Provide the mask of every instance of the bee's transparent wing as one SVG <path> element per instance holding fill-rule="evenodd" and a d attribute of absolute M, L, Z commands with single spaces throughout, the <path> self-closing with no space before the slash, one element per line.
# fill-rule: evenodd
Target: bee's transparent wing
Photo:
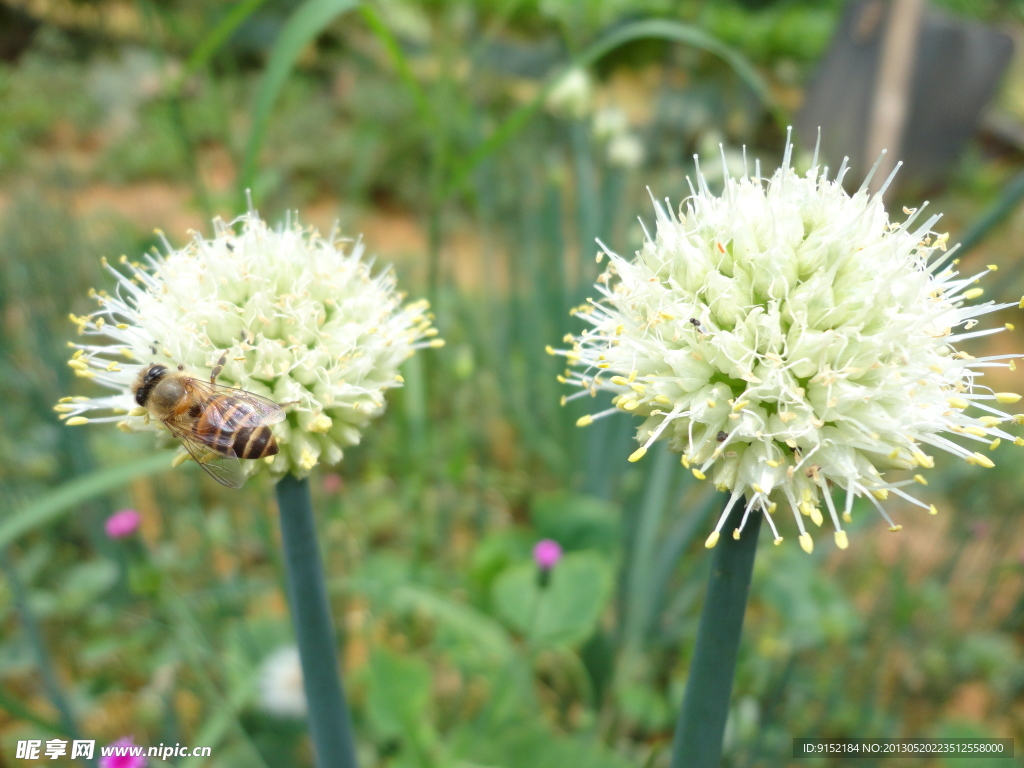
<path fill-rule="evenodd" d="M 227 447 L 225 453 L 214 452 L 209 446 L 198 439 L 188 424 L 177 423 L 173 420 L 167 420 L 163 422 L 174 436 L 179 440 L 199 466 L 219 483 L 229 488 L 239 488 L 245 482 L 246 476 L 241 463 L 231 448 Z"/>
<path fill-rule="evenodd" d="M 258 417 L 258 422 L 254 423 L 248 422 L 247 426 L 255 426 L 262 425 L 269 426 L 283 421 L 286 416 L 284 409 L 273 401 L 248 391 L 195 379 L 191 379 L 188 384 L 195 386 L 211 394 L 216 393 L 229 395 L 233 399 L 246 403 Z"/>

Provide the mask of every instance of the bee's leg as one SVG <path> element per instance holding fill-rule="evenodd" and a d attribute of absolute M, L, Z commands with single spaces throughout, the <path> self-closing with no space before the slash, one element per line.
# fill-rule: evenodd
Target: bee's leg
<path fill-rule="evenodd" d="M 228 352 L 226 349 L 219 358 L 218 362 L 211 372 L 210 383 L 215 385 L 216 379 L 222 371 L 227 359 Z"/>

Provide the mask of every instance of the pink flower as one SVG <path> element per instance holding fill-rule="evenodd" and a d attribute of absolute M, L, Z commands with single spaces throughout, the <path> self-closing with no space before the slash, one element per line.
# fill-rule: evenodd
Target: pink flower
<path fill-rule="evenodd" d="M 124 737 L 110 745 L 106 749 L 114 748 L 114 752 L 121 752 L 125 754 L 114 754 L 101 757 L 99 764 L 99 768 L 146 768 L 146 756 L 129 754 L 136 745 L 131 737 Z M 137 751 L 144 752 L 141 748 Z M 132 510 L 124 510 L 128 512 Z"/>
<path fill-rule="evenodd" d="M 126 537 L 134 533 L 138 528 L 140 523 L 141 517 L 137 511 L 130 509 L 127 509 L 116 512 L 105 520 L 105 530 L 107 535 L 111 538 L 117 539 Z"/>
<path fill-rule="evenodd" d="M 562 548 L 556 541 L 549 539 L 543 539 L 536 544 L 533 550 L 533 558 L 538 567 L 543 571 L 549 571 L 558 563 L 561 558 L 563 553 Z"/>
<path fill-rule="evenodd" d="M 323 488 L 326 493 L 331 494 L 335 494 L 341 491 L 343 487 L 343 481 L 341 476 L 336 473 L 329 473 L 324 476 L 323 481 Z"/>

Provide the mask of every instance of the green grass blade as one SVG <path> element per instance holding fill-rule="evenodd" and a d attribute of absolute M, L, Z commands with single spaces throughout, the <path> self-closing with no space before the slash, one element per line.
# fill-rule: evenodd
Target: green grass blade
<path fill-rule="evenodd" d="M 626 43 L 642 39 L 659 39 L 686 44 L 713 54 L 724 60 L 770 110 L 778 123 L 785 126 L 786 120 L 771 96 L 762 78 L 742 54 L 697 27 L 665 19 L 648 19 L 624 24 L 588 46 L 567 65 L 550 77 L 534 99 L 514 112 L 476 149 L 468 154 L 465 160 L 457 166 L 445 190 L 446 194 L 461 188 L 478 165 L 518 133 L 541 107 L 550 91 L 570 67 L 589 65 Z"/>
<path fill-rule="evenodd" d="M 395 67 L 398 77 L 409 91 L 422 118 L 429 125 L 434 125 L 435 117 L 429 98 L 417 80 L 408 61 L 398 41 L 384 22 L 373 8 L 369 5 L 362 5 L 359 10 L 370 30 L 378 39 Z"/>
<path fill-rule="evenodd" d="M 626 592 L 623 638 L 627 646 L 636 649 L 641 647 L 650 618 L 652 598 L 652 577 L 663 517 L 668 503 L 673 476 L 678 466 L 676 455 L 670 452 L 662 442 L 654 446 L 654 462 L 640 509 L 636 519 L 631 552 L 626 562 L 625 584 Z"/>
<path fill-rule="evenodd" d="M 0 524 L 0 548 L 5 547 L 25 533 L 55 521 L 88 499 L 94 498 L 124 485 L 133 479 L 170 469 L 174 451 L 161 451 L 140 460 L 90 474 L 65 484 L 53 491 L 36 498 L 25 506 L 4 517 Z"/>
<path fill-rule="evenodd" d="M 255 175 L 258 156 L 266 132 L 273 107 L 302 50 L 341 14 L 356 7 L 356 0 L 307 0 L 288 20 L 274 45 L 253 106 L 250 133 L 243 160 L 242 171 L 239 178 L 239 191 L 243 196 L 247 189 L 251 189 Z"/>
<path fill-rule="evenodd" d="M 266 0 L 244 0 L 233 7 L 214 29 L 201 41 L 186 61 L 181 74 L 175 85 L 174 90 L 178 93 L 188 78 L 203 68 L 230 37 L 238 27 L 256 11 Z"/>

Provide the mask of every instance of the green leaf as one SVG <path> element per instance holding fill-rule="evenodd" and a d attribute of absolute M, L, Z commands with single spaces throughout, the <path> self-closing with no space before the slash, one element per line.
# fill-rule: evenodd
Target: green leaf
<path fill-rule="evenodd" d="M 611 596 L 612 576 L 608 562 L 594 551 L 567 554 L 551 572 L 549 583 L 544 588 L 539 584 L 537 568 L 530 562 L 506 570 L 495 582 L 493 596 L 496 609 L 501 617 L 512 627 L 526 635 L 534 646 L 568 645 L 582 642 L 592 634 Z"/>
<path fill-rule="evenodd" d="M 287 21 L 273 47 L 267 66 L 260 83 L 252 111 L 252 123 L 243 161 L 242 172 L 239 177 L 240 192 L 251 188 L 255 177 L 257 161 L 273 107 L 302 50 L 341 14 L 355 8 L 358 3 L 354 0 L 307 0 Z"/>
<path fill-rule="evenodd" d="M 608 552 L 614 550 L 620 538 L 618 508 L 604 499 L 585 495 L 557 492 L 537 495 L 531 507 L 531 517 L 539 536 L 556 540 L 567 550 L 598 549 Z"/>
<path fill-rule="evenodd" d="M 508 659 L 512 652 L 512 644 L 506 631 L 499 623 L 471 606 L 453 601 L 441 595 L 414 586 L 404 586 L 397 589 L 392 597 L 393 606 L 401 610 L 413 610 L 431 617 L 454 634 L 472 643 L 474 652 L 496 659 Z"/>
<path fill-rule="evenodd" d="M 21 509 L 5 517 L 0 524 L 0 549 L 6 546 L 24 534 L 58 519 L 84 502 L 118 488 L 139 477 L 150 475 L 170 469 L 174 451 L 161 451 L 138 461 L 124 464 L 87 475 L 63 485 L 53 491 L 36 498 Z"/>
<path fill-rule="evenodd" d="M 382 648 L 373 651 L 370 657 L 367 714 L 376 733 L 383 738 L 397 738 L 414 731 L 418 731 L 424 721 L 430 700 L 431 684 L 431 673 L 426 663 L 418 658 L 400 656 Z"/>

